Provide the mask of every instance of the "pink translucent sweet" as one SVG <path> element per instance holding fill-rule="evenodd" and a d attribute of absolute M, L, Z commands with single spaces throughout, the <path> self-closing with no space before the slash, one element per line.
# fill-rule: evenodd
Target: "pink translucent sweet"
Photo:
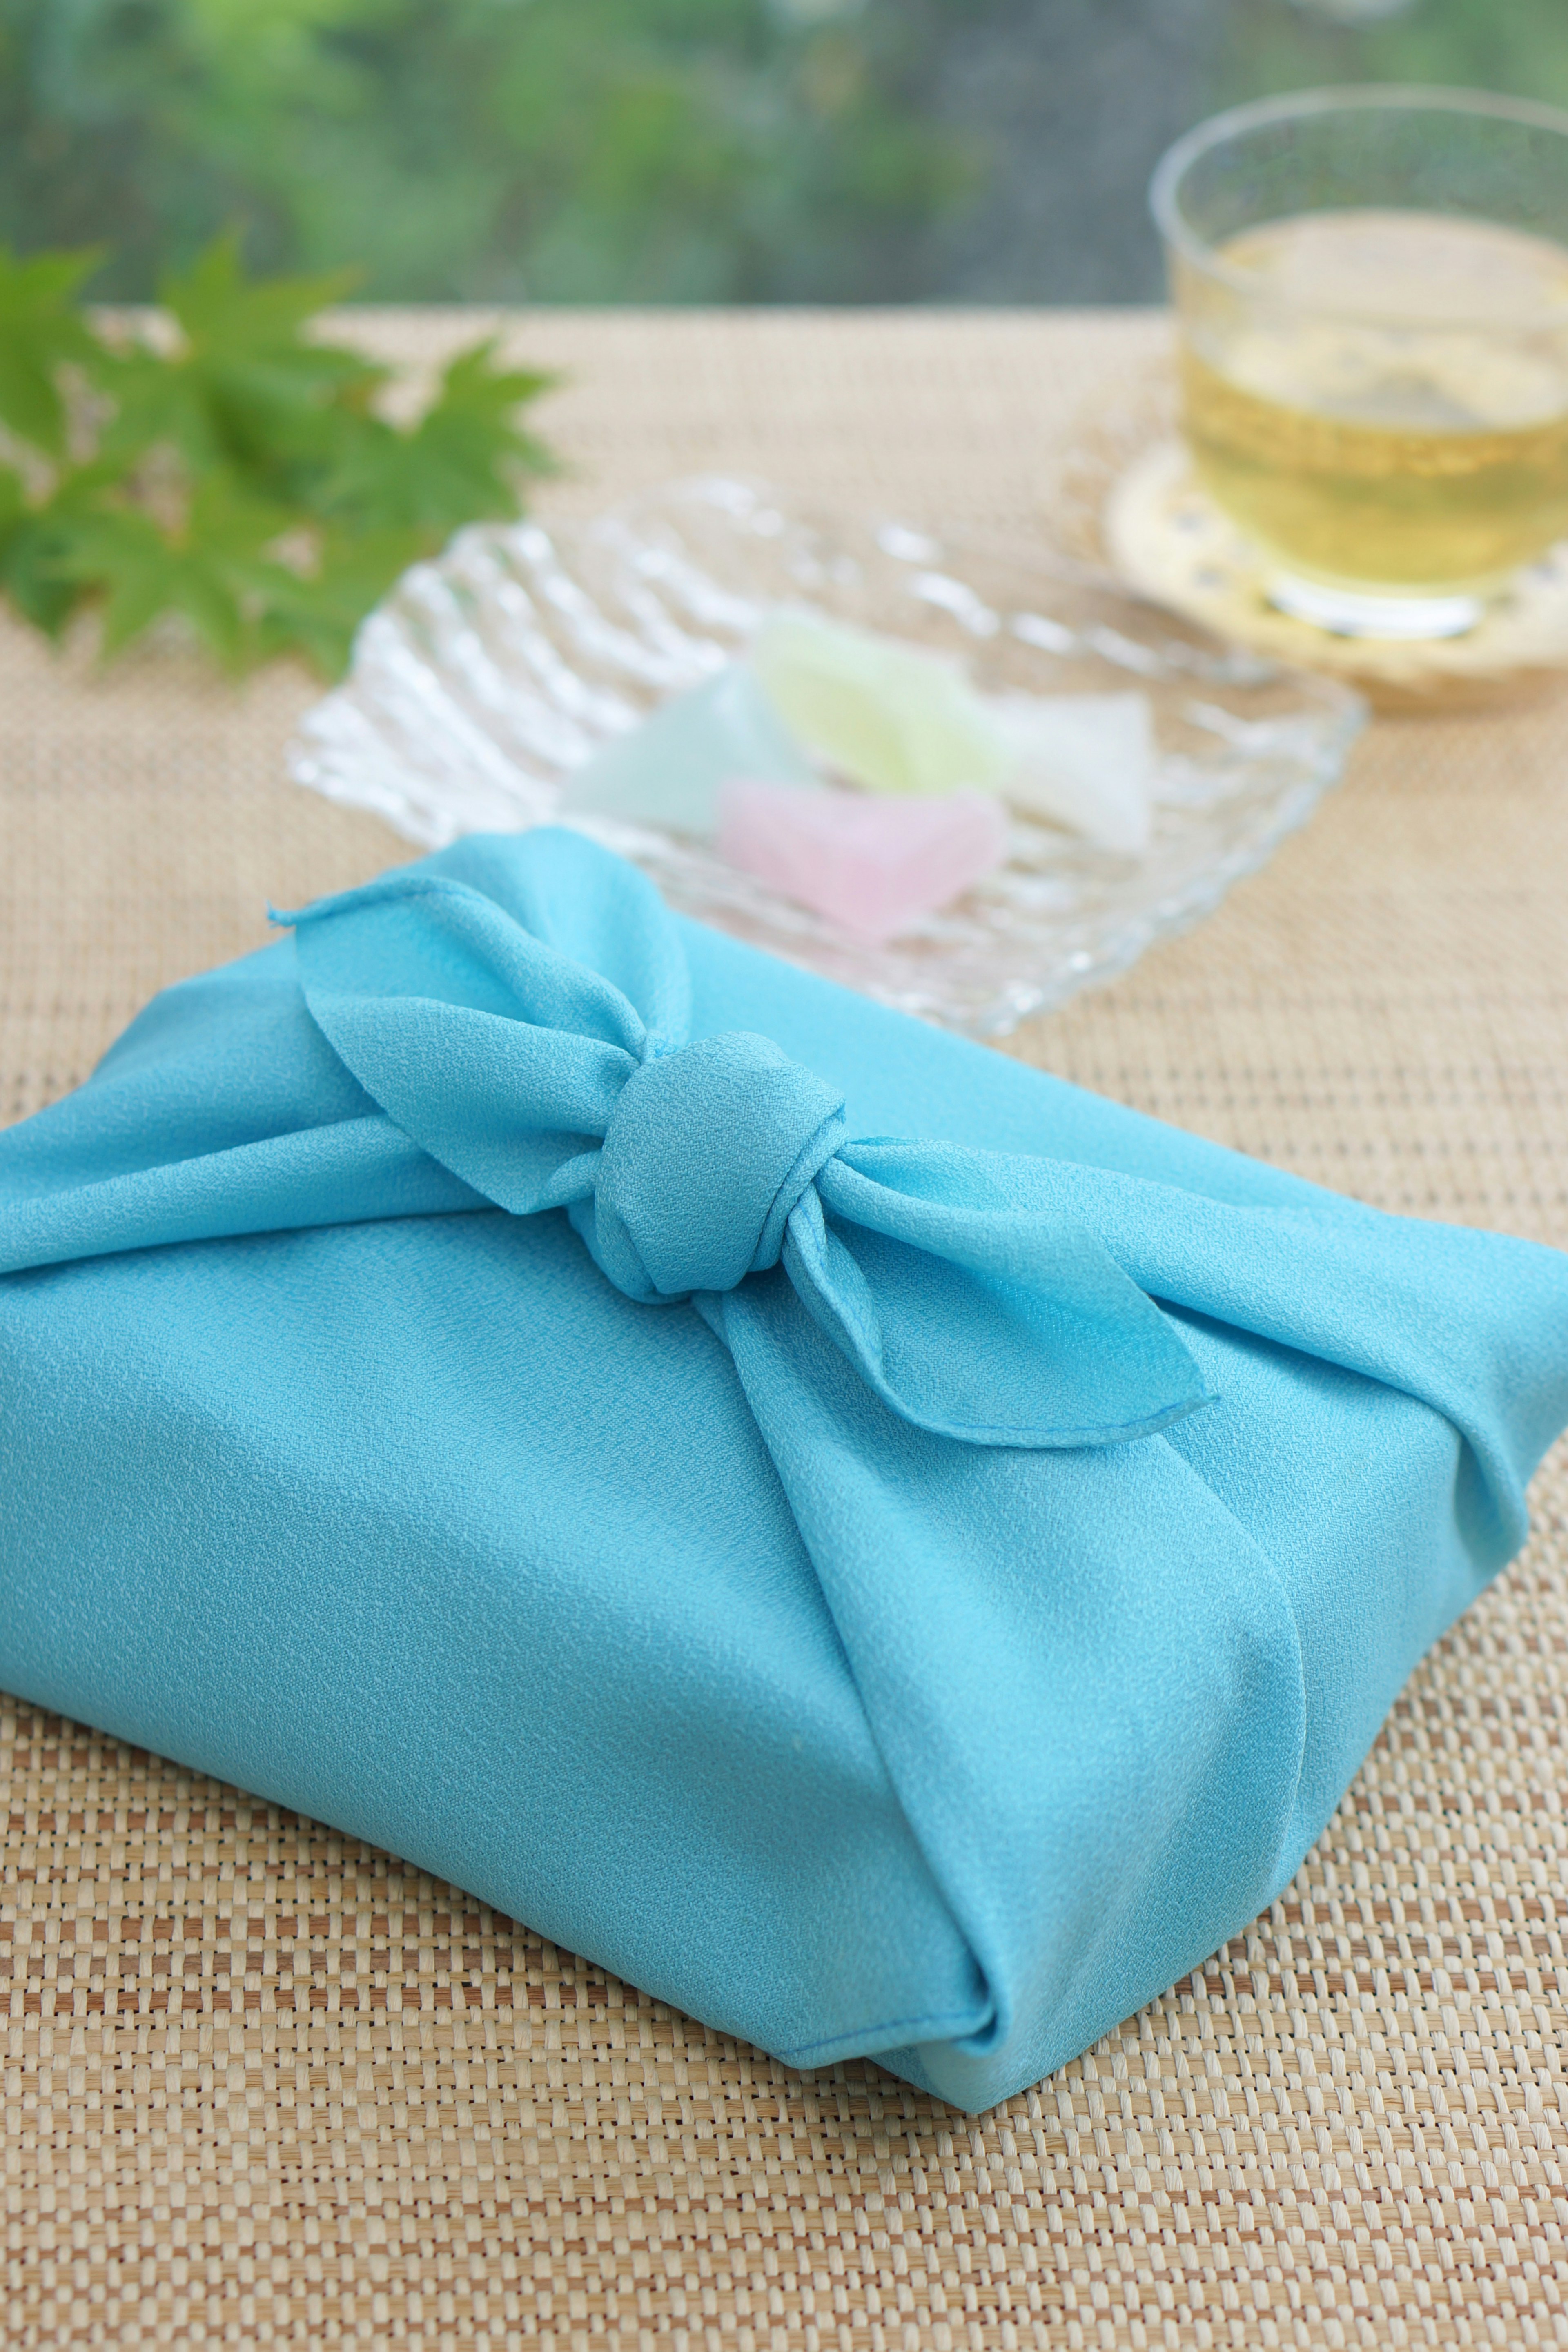
<path fill-rule="evenodd" d="M 720 788 L 717 844 L 725 859 L 869 942 L 880 943 L 921 917 L 950 902 L 1003 860 L 1007 845 L 1007 824 L 1000 803 L 986 795 L 960 792 L 938 798 L 875 798 L 833 790 L 808 792 L 752 780 L 731 779 Z"/>

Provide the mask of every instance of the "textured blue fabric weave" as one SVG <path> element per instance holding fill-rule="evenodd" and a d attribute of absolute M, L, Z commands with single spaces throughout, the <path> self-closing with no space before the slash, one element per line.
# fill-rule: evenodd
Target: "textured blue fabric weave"
<path fill-rule="evenodd" d="M 1523 1538 L 1525 1480 L 1568 1414 L 1568 1259 L 1513 1240 L 1382 1216 L 883 1011 L 668 915 L 640 876 L 573 834 L 471 841 L 295 917 L 279 945 L 156 999 L 78 1094 L 0 1137 L 0 1682 L 402 1853 L 695 2014 L 805 2064 L 864 2051 L 962 2105 L 979 2108 L 1047 2072 L 1196 1962 L 1275 1895 L 1325 1822 L 1411 1664 Z"/>

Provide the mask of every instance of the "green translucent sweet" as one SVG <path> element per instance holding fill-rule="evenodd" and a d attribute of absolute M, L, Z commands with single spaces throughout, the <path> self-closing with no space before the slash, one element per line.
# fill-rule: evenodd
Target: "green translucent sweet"
<path fill-rule="evenodd" d="M 707 838 L 713 832 L 720 787 L 737 775 L 786 786 L 811 787 L 818 782 L 811 763 L 746 666 L 731 663 L 701 685 L 672 698 L 638 727 L 610 740 L 565 781 L 559 803 L 563 815 L 597 814 Z"/>
<path fill-rule="evenodd" d="M 875 793 L 931 795 L 966 790 L 991 793 L 1004 788 L 1016 756 L 982 701 L 952 666 L 919 649 L 805 612 L 783 611 L 767 620 L 752 647 L 752 664 L 774 708 L 797 738 L 842 777 Z"/>

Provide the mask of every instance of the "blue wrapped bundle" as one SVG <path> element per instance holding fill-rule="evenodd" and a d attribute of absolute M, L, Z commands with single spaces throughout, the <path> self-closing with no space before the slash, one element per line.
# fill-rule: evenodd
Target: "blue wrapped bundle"
<path fill-rule="evenodd" d="M 1387 1217 L 1107 1104 L 672 918 L 637 873 L 572 833 L 474 840 L 289 919 L 291 938 L 156 999 L 76 1095 L 0 1137 L 0 1424 L 5 1496 L 0 1680 L 16 1692 L 395 1850 L 695 2015 L 805 2067 L 860 2053 L 972 2110 L 1037 2080 L 1193 1966 L 1277 1895 L 1319 1834 L 1413 1662 L 1522 1541 L 1525 1480 L 1568 1414 L 1568 1259 L 1520 1241 Z"/>

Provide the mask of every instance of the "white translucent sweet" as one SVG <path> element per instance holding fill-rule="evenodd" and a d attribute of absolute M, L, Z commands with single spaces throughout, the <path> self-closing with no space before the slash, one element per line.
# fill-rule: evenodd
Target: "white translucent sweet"
<path fill-rule="evenodd" d="M 803 611 L 784 609 L 767 619 L 752 646 L 752 666 L 782 719 L 801 741 L 844 779 L 875 793 L 931 795 L 965 790 L 989 793 L 1003 789 L 1013 759 L 997 720 L 955 667 L 918 648 Z"/>
<path fill-rule="evenodd" d="M 732 662 L 701 685 L 674 698 L 632 730 L 613 739 L 567 778 L 561 792 L 560 813 L 605 814 L 706 838 L 713 833 L 719 788 L 732 774 L 759 776 L 785 788 L 815 785 L 818 780 L 807 756 L 785 728 L 750 669 Z"/>
<path fill-rule="evenodd" d="M 1010 772 L 1003 789 L 1006 798 L 1019 812 L 1075 831 L 1101 847 L 1130 856 L 1141 856 L 1150 845 L 1158 759 L 1150 699 L 1139 691 L 1044 698 L 1014 692 L 988 698 L 988 709 L 1011 750 Z"/>

